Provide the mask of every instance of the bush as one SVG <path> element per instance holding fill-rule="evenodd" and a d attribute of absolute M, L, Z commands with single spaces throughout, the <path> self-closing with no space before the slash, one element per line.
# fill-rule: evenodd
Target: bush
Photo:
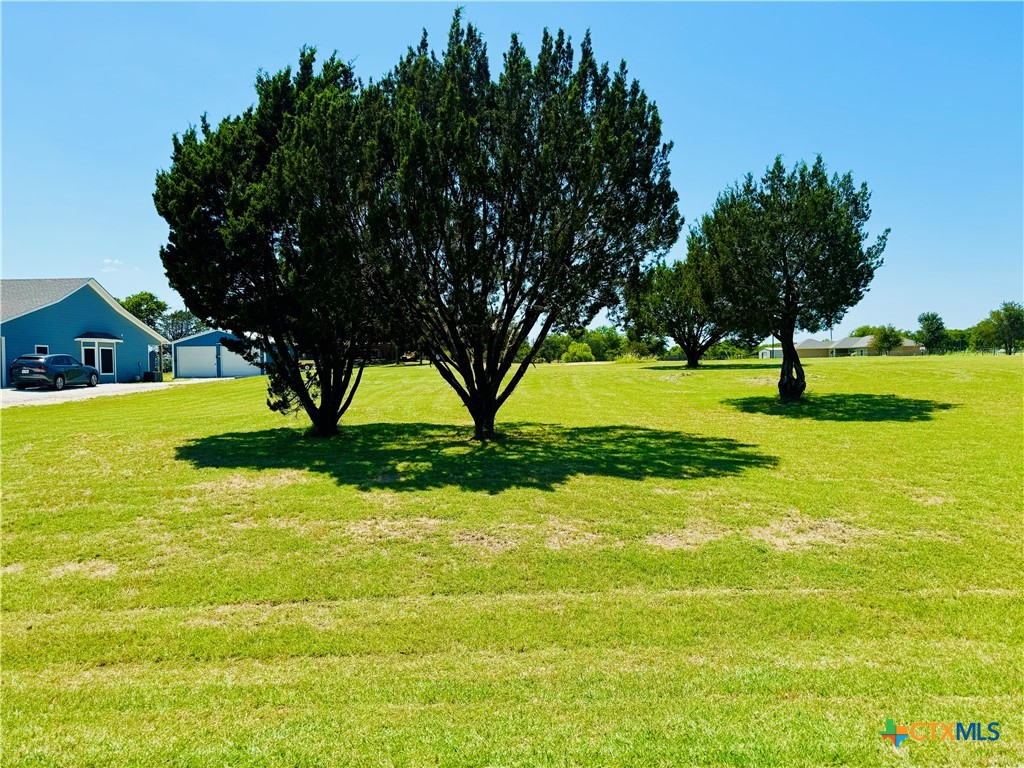
<path fill-rule="evenodd" d="M 568 363 L 575 362 L 593 362 L 595 359 L 593 354 L 589 345 L 585 343 L 571 343 L 566 353 L 562 355 L 562 362 Z"/>

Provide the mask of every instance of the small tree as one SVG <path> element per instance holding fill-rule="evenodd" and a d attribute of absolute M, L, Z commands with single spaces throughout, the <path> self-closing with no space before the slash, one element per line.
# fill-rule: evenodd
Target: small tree
<path fill-rule="evenodd" d="M 888 355 L 894 349 L 900 346 L 903 342 L 903 334 L 892 325 L 885 325 L 873 336 L 870 347 L 881 354 Z"/>
<path fill-rule="evenodd" d="M 720 194 L 712 214 L 704 216 L 698 229 L 702 247 L 725 266 L 724 292 L 727 300 L 761 338 L 774 334 L 783 349 L 783 360 L 778 389 L 782 400 L 800 399 L 807 385 L 793 338 L 798 327 L 814 334 L 833 325 L 862 298 L 882 261 L 888 230 L 868 245 L 869 193 L 866 185 L 855 187 L 851 173 L 830 178 L 820 155 L 811 167 L 801 162 L 788 173 L 779 156 L 758 183 L 752 175 Z"/>
<path fill-rule="evenodd" d="M 1016 302 L 1004 302 L 999 309 L 992 312 L 989 317 L 994 326 L 995 335 L 1007 354 L 1011 355 L 1024 344 L 1024 305 Z"/>
<path fill-rule="evenodd" d="M 568 363 L 581 362 L 594 362 L 595 358 L 589 345 L 585 343 L 571 343 L 567 351 L 562 357 L 562 362 Z"/>
<path fill-rule="evenodd" d="M 167 303 L 161 300 L 154 294 L 148 291 L 143 291 L 131 295 L 122 300 L 117 300 L 124 308 L 147 325 L 159 332 L 162 318 L 169 308 Z"/>
<path fill-rule="evenodd" d="M 996 325 L 993 320 L 988 318 L 980 321 L 969 330 L 969 345 L 971 350 L 979 350 L 995 348 L 999 345 L 999 338 Z"/>
<path fill-rule="evenodd" d="M 158 328 L 159 332 L 168 340 L 175 341 L 204 331 L 209 328 L 203 321 L 188 310 L 177 310 L 166 313 L 161 319 Z"/>
<path fill-rule="evenodd" d="M 860 338 L 877 335 L 882 332 L 885 326 L 880 326 L 862 325 L 853 330 L 849 335 L 853 338 Z"/>
<path fill-rule="evenodd" d="M 583 39 L 578 60 L 566 35 L 544 33 L 537 61 L 531 62 L 517 36 L 513 36 L 497 81 L 492 79 L 485 45 L 473 25 L 464 26 L 457 11 L 442 58 L 431 54 L 425 37 L 379 88 L 391 108 L 390 129 L 382 139 L 394 148 L 390 164 L 380 169 L 379 247 L 391 260 L 380 282 L 401 312 L 422 327 L 428 350 L 441 376 L 456 392 L 474 420 L 476 440 L 493 438 L 497 414 L 523 377 L 551 329 L 586 327 L 601 309 L 617 302 L 622 285 L 648 255 L 662 254 L 677 240 L 680 220 L 668 170 L 669 145 L 662 143 L 659 113 L 635 81 L 629 82 L 624 65 L 613 73 L 595 60 L 589 37 Z M 532 349 L 519 363 L 515 360 L 523 342 L 533 336 Z"/>
<path fill-rule="evenodd" d="M 944 349 L 947 338 L 947 333 L 942 319 L 936 312 L 926 312 L 919 315 L 918 320 L 920 328 L 916 335 L 916 340 L 927 348 L 929 352 L 936 352 Z"/>

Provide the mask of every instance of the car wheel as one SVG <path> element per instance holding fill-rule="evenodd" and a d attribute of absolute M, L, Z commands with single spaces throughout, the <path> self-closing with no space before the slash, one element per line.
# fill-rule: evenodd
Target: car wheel
<path fill-rule="evenodd" d="M 93 373 L 89 375 L 88 382 L 88 387 L 93 387 L 97 386 L 98 382 L 98 378 L 97 374 Z"/>
<path fill-rule="evenodd" d="M 64 390 L 65 382 L 65 378 L 61 375 L 57 375 L 54 379 L 53 388 L 58 391 Z"/>

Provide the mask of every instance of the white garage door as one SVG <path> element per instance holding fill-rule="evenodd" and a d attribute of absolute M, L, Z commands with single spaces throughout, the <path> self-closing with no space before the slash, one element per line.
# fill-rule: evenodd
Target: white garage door
<path fill-rule="evenodd" d="M 226 377 L 241 377 L 258 375 L 262 374 L 260 368 L 249 363 L 241 356 L 228 350 L 222 346 L 220 350 L 221 360 L 221 376 Z"/>
<path fill-rule="evenodd" d="M 217 376 L 216 359 L 216 347 L 200 347 L 178 346 L 176 350 L 176 368 L 175 375 L 180 378 L 212 378 Z"/>

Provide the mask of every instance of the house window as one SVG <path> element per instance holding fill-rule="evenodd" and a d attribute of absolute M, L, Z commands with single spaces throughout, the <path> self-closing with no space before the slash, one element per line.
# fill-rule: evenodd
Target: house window
<path fill-rule="evenodd" d="M 100 373 L 104 375 L 114 374 L 114 349 L 107 347 L 100 349 Z"/>
<path fill-rule="evenodd" d="M 45 355 L 49 355 L 49 349 L 48 345 L 35 345 L 35 354 Z"/>
<path fill-rule="evenodd" d="M 83 346 L 83 363 L 88 366 L 96 367 L 96 351 L 95 346 Z"/>

